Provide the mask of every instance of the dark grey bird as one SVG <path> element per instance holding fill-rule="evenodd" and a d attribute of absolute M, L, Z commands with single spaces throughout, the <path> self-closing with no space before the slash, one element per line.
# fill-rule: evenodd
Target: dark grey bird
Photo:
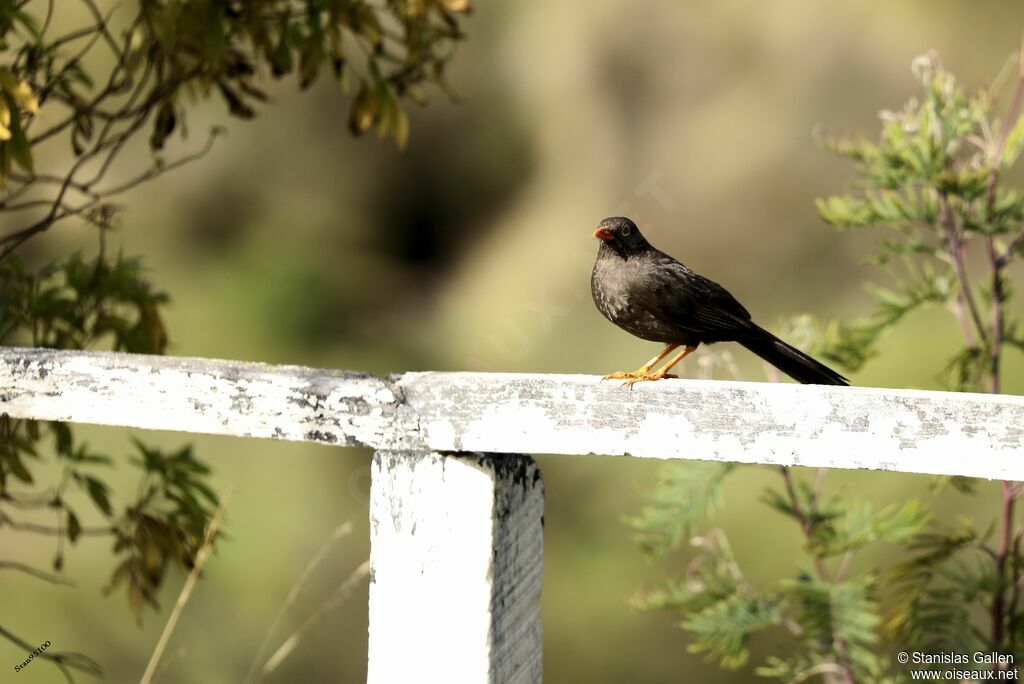
<path fill-rule="evenodd" d="M 665 349 L 634 372 L 620 372 L 607 375 L 605 379 L 627 379 L 626 385 L 673 376 L 667 372 L 701 344 L 730 341 L 738 343 L 787 375 L 803 384 L 848 385 L 848 381 L 838 373 L 758 326 L 749 313 L 727 290 L 652 246 L 629 218 L 612 217 L 602 220 L 594 235 L 601 241 L 591 279 L 592 296 L 598 309 L 608 320 L 639 338 L 666 344 Z M 657 371 L 651 372 L 655 365 L 679 347 L 684 347 Z"/>

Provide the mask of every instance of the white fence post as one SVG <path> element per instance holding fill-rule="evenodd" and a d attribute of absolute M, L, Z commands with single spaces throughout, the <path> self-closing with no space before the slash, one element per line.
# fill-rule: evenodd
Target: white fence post
<path fill-rule="evenodd" d="M 475 454 L 450 455 L 405 451 L 377 451 L 373 461 L 370 510 L 371 553 L 368 684 L 417 683 L 539 684 L 542 678 L 540 600 L 543 564 L 543 485 L 538 467 L 528 456 Z"/>

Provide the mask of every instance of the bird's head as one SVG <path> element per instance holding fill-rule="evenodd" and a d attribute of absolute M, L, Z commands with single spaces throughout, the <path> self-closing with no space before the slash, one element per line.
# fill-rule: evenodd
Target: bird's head
<path fill-rule="evenodd" d="M 594 233 L 595 237 L 602 241 L 602 246 L 606 246 L 624 259 L 643 252 L 651 248 L 650 244 L 645 239 L 633 221 L 623 217 L 611 217 L 602 220 Z"/>

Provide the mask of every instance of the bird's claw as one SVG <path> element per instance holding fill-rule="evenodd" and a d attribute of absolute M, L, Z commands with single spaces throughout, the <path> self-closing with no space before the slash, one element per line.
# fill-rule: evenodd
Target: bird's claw
<path fill-rule="evenodd" d="M 606 380 L 623 379 L 630 379 L 639 377 L 644 374 L 642 371 L 637 371 L 633 372 L 616 372 L 603 376 L 602 381 Z"/>
<path fill-rule="evenodd" d="M 677 379 L 678 375 L 660 372 L 651 373 L 648 368 L 647 370 L 642 369 L 634 372 L 616 372 L 603 376 L 602 381 L 606 380 L 623 379 L 627 381 L 621 386 L 626 387 L 630 387 L 635 383 L 647 381 L 655 381 L 668 378 L 671 379 Z"/>
<path fill-rule="evenodd" d="M 639 382 L 650 381 L 655 381 L 668 378 L 671 379 L 675 379 L 679 377 L 677 375 L 665 373 L 646 373 L 642 374 L 634 374 L 621 386 L 632 388 L 632 385 Z"/>

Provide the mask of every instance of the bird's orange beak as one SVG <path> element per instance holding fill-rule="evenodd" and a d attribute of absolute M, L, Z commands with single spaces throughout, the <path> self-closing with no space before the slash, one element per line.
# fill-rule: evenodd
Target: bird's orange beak
<path fill-rule="evenodd" d="M 605 241 L 610 241 L 614 238 L 612 231 L 606 228 L 602 227 L 598 227 L 594 232 L 594 236 L 599 239 Z"/>

